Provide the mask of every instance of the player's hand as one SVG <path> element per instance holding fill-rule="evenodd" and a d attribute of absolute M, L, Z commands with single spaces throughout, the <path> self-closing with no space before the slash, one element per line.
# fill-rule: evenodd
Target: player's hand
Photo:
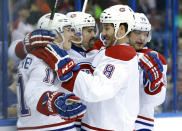
<path fill-rule="evenodd" d="M 41 48 L 47 46 L 47 44 L 53 43 L 53 42 L 55 38 L 55 33 L 54 35 L 51 31 L 43 29 L 38 29 L 36 30 L 35 30 L 31 32 L 26 35 L 23 41 L 24 46 L 24 50 L 27 54 L 28 53 L 33 50 L 39 48 Z"/>
<path fill-rule="evenodd" d="M 56 45 L 50 44 L 49 44 L 44 48 L 46 49 L 41 48 L 36 50 L 31 51 L 30 53 L 41 59 L 47 64 L 49 65 L 49 67 L 53 69 L 57 74 L 60 80 L 63 82 L 67 81 L 72 78 L 73 74 L 73 71 L 75 71 L 79 70 L 80 66 L 75 63 L 69 56 L 65 50 L 61 49 Z"/>
<path fill-rule="evenodd" d="M 162 78 L 163 67 L 162 63 L 156 55 L 157 54 L 155 54 L 152 52 L 148 52 L 146 55 L 145 53 L 143 57 L 139 59 L 140 63 L 139 61 L 139 66 L 141 67 L 144 72 L 146 76 L 146 78 L 147 78 L 152 82 Z"/>
<path fill-rule="evenodd" d="M 77 97 L 73 94 L 65 94 L 58 96 L 55 101 L 54 103 L 56 110 L 56 111 L 63 119 L 68 120 L 74 120 L 82 118 L 86 112 L 86 106 L 82 104 L 80 98 Z"/>
<path fill-rule="evenodd" d="M 162 63 L 159 59 L 155 53 L 156 52 L 147 52 L 149 53 L 145 54 L 144 55 L 140 60 L 139 65 L 142 69 L 144 73 L 143 72 L 144 87 L 145 87 L 144 89 L 146 93 L 150 95 L 154 95 L 160 92 L 162 87 L 165 84 L 162 81 L 162 75 L 163 77 L 162 71 L 163 73 L 163 67 Z"/>
<path fill-rule="evenodd" d="M 50 115 L 54 115 L 59 114 L 61 117 L 62 118 L 66 120 L 74 120 L 82 118 L 86 112 L 86 106 L 82 104 L 80 98 L 76 97 L 75 95 L 71 93 L 72 94 L 65 94 L 61 92 L 52 92 L 48 91 L 43 94 L 39 100 L 38 104 L 37 105 L 37 110 L 41 113 L 48 116 Z"/>

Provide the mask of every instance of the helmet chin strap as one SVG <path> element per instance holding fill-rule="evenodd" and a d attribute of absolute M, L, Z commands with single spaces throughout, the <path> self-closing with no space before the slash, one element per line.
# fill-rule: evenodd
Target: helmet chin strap
<path fill-rule="evenodd" d="M 80 41 L 76 41 L 72 40 L 72 42 L 76 44 L 80 44 L 81 48 L 85 51 L 87 51 L 85 47 L 84 47 L 82 43 L 83 39 L 82 35 L 80 36 L 81 40 Z"/>
<path fill-rule="evenodd" d="M 125 36 L 126 38 L 126 36 L 129 32 L 128 30 L 123 36 L 119 38 L 116 36 L 117 32 L 115 32 L 115 36 L 116 40 L 114 41 L 113 46 L 117 44 L 115 43 L 119 40 L 123 39 Z"/>
<path fill-rule="evenodd" d="M 60 34 L 62 38 L 63 41 L 59 43 L 59 42 L 54 41 L 53 43 L 57 45 L 62 49 L 63 49 L 63 45 L 65 41 L 63 34 L 63 32 L 60 33 Z"/>
<path fill-rule="evenodd" d="M 103 44 L 106 45 L 106 43 L 102 34 L 101 32 L 99 36 L 99 37 Z"/>
<path fill-rule="evenodd" d="M 80 36 L 81 40 L 80 41 L 76 41 L 72 40 L 73 43 L 77 44 L 81 44 L 83 40 L 83 38 L 84 37 Z"/>

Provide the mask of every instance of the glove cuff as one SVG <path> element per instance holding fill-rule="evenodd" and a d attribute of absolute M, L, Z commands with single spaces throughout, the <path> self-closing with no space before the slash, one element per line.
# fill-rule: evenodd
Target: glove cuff
<path fill-rule="evenodd" d="M 77 72 L 73 72 L 73 76 L 71 80 L 70 78 L 70 80 L 66 82 L 62 82 L 62 85 L 61 86 L 71 92 L 73 92 L 74 86 L 75 81 L 77 76 L 79 72 L 80 71 L 75 71 Z"/>
<path fill-rule="evenodd" d="M 48 116 L 51 115 L 57 114 L 54 103 L 55 99 L 59 96 L 65 93 L 61 92 L 52 92 L 48 91 L 44 93 L 39 100 L 38 104 L 37 105 L 37 110 L 41 113 Z"/>

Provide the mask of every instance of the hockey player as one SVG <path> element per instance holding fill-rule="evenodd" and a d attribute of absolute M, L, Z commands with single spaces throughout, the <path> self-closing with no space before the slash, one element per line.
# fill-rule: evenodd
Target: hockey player
<path fill-rule="evenodd" d="M 134 13 L 131 8 L 125 5 L 117 5 L 109 8 L 105 9 L 101 15 L 100 20 L 103 26 L 102 35 L 106 44 L 106 47 L 102 47 L 98 54 L 94 58 L 92 65 L 94 69 L 93 74 L 89 74 L 83 71 L 73 72 L 73 76 L 71 80 L 62 84 L 64 88 L 74 93 L 86 102 L 87 108 L 87 112 L 82 120 L 82 130 L 103 130 L 130 131 L 134 129 L 134 123 L 137 117 L 139 106 L 139 76 L 138 63 L 136 53 L 134 49 L 129 44 L 128 34 L 131 30 L 133 26 L 134 18 Z"/>
<path fill-rule="evenodd" d="M 166 74 L 167 70 L 167 64 L 165 58 L 159 53 L 153 50 L 147 48 L 146 43 L 150 41 L 151 37 L 150 30 L 151 32 L 151 25 L 148 20 L 146 16 L 142 13 L 135 13 L 135 24 L 131 33 L 130 31 L 130 38 L 129 36 L 130 43 L 135 49 L 136 50 L 139 57 L 140 73 L 140 85 L 139 89 L 140 93 L 140 104 L 139 113 L 137 119 L 135 123 L 135 130 L 138 131 L 153 131 L 154 125 L 154 108 L 159 105 L 163 103 L 165 99 L 167 84 Z"/>
<path fill-rule="evenodd" d="M 87 108 L 87 112 L 82 120 L 82 130 L 110 130 L 131 131 L 134 127 L 134 122 L 136 118 L 138 112 L 139 102 L 139 78 L 138 65 L 136 53 L 134 49 L 128 44 L 129 40 L 127 35 L 131 30 L 132 25 L 133 27 L 134 16 L 133 12 L 128 6 L 122 5 L 118 5 L 105 9 L 101 15 L 100 20 L 102 24 L 103 28 L 102 34 L 106 44 L 106 48 L 101 48 L 100 52 L 96 55 L 93 61 L 92 66 L 94 69 L 93 75 L 87 74 L 84 72 L 80 71 L 74 74 L 73 79 L 67 82 L 63 83 L 63 87 L 73 92 L 81 98 L 81 99 L 86 101 Z M 133 100 L 133 95 L 135 97 Z"/>
<path fill-rule="evenodd" d="M 65 15 L 56 12 L 51 26 L 47 29 L 49 22 L 50 14 L 47 14 L 41 17 L 38 22 L 38 28 L 51 30 L 52 31 L 43 30 L 39 30 L 28 35 L 32 36 L 32 45 L 33 43 L 33 39 L 40 36 L 44 36 L 41 42 L 44 41 L 44 43 L 49 43 L 45 50 L 42 52 L 47 59 L 47 61 L 51 62 L 54 61 L 55 63 L 49 66 L 40 59 L 35 56 L 29 53 L 24 60 L 20 61 L 18 68 L 18 78 L 17 83 L 18 89 L 17 93 L 18 99 L 18 119 L 17 126 L 18 130 L 43 130 L 41 131 L 50 130 L 65 130 L 76 131 L 74 124 L 75 119 L 82 118 L 85 112 L 86 106 L 81 103 L 79 98 L 60 87 L 60 83 L 56 76 L 56 73 L 62 81 L 66 81 L 73 72 L 79 69 L 79 66 L 76 66 L 73 60 L 67 57 L 67 53 L 59 48 L 59 50 L 61 53 L 52 59 L 51 55 L 56 53 L 57 50 L 53 50 L 59 46 L 56 46 L 59 44 L 63 49 L 69 49 L 71 46 L 71 41 L 74 34 L 71 29 L 71 23 Z M 67 69 L 66 71 L 64 67 L 68 67 L 71 73 L 67 73 Z M 53 45 L 52 43 L 57 44 L 57 45 Z M 65 73 L 64 77 L 61 76 Z M 52 69 L 48 68 L 51 67 Z"/>
<path fill-rule="evenodd" d="M 80 66 L 80 69 L 88 73 L 92 72 L 91 63 L 95 54 L 99 51 L 98 49 L 103 45 L 101 41 L 96 42 L 93 48 L 93 44 L 92 44 L 94 40 L 96 35 L 94 31 L 95 25 L 95 21 L 93 17 L 89 14 L 81 12 L 69 12 L 67 15 L 67 16 L 72 23 L 72 27 L 74 27 L 76 35 L 73 37 L 73 41 L 72 48 L 69 50 L 67 52 L 71 58 L 73 58 L 76 63 Z M 25 44 L 25 48 L 22 47 L 24 46 L 22 42 L 23 41 L 14 41 L 9 50 L 12 59 L 14 60 L 18 60 L 23 58 L 27 55 L 26 54 L 25 52 L 29 52 L 31 48 L 35 49 L 36 48 L 40 48 L 47 45 L 48 44 L 43 41 L 41 43 L 41 40 L 43 40 L 44 34 L 37 36 L 37 40 L 34 36 L 29 35 L 27 39 L 29 39 L 26 45 Z M 80 124 L 78 120 L 76 123 L 77 128 L 78 127 L 80 127 Z M 33 40 L 33 44 L 32 42 Z"/>

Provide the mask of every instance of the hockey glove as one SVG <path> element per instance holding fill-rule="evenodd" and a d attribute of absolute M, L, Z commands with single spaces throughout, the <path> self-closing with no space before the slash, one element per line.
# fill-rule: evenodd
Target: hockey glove
<path fill-rule="evenodd" d="M 139 61 L 139 65 L 145 73 L 146 77 L 149 78 L 150 81 L 152 82 L 158 79 L 162 78 L 163 67 L 162 62 L 158 59 L 156 55 L 151 52 L 148 52 L 146 55 L 145 53 L 143 57 L 139 59 L 140 63 Z"/>
<path fill-rule="evenodd" d="M 46 49 L 39 48 L 41 49 L 34 50 L 30 52 L 32 54 L 41 59 L 47 64 L 49 65 L 49 67 L 55 71 L 56 71 L 57 74 L 60 80 L 60 81 L 64 82 L 67 81 L 72 78 L 73 74 L 73 71 L 75 71 L 79 70 L 80 66 L 75 63 L 69 56 L 65 50 L 61 49 L 56 45 L 50 44 L 49 44 L 44 48 Z"/>
<path fill-rule="evenodd" d="M 153 52 L 149 52 L 148 54 L 144 54 L 144 55 L 140 60 L 139 65 L 142 69 L 144 71 L 143 78 L 144 85 L 145 89 L 144 89 L 146 93 L 150 95 L 154 95 L 160 92 L 162 87 L 165 84 L 162 81 L 162 75 L 163 77 L 162 71 L 163 73 L 163 66 L 161 62 L 158 58 Z"/>
<path fill-rule="evenodd" d="M 48 116 L 50 115 L 54 115 L 59 114 L 62 119 L 69 120 L 74 120 L 82 118 L 86 112 L 86 106 L 82 104 L 80 98 L 77 97 L 73 94 L 65 94 L 61 92 L 52 92 L 48 91 L 43 94 L 39 100 L 38 104 L 37 105 L 37 110 L 41 113 Z"/>
<path fill-rule="evenodd" d="M 24 49 L 25 52 L 28 53 L 32 50 L 43 47 L 47 46 L 47 44 L 53 43 L 53 42 L 55 38 L 55 33 L 54 35 L 51 31 L 43 29 L 36 29 L 38 30 L 34 30 L 33 32 L 27 34 L 24 39 L 23 41 Z"/>

